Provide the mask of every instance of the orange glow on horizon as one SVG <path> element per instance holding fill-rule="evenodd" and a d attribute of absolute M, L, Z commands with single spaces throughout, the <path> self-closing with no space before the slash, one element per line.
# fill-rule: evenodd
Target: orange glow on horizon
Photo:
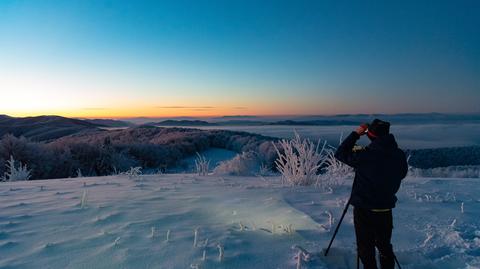
<path fill-rule="evenodd" d="M 313 107 L 309 109 L 310 107 L 281 104 L 272 104 L 271 103 L 252 106 L 180 106 L 130 106 L 119 108 L 114 107 L 110 108 L 95 107 L 89 108 L 77 108 L 67 109 L 63 108 L 55 109 L 45 109 L 0 111 L 0 114 L 4 114 L 15 117 L 24 117 L 46 115 L 55 115 L 74 118 L 87 118 L 91 119 L 98 118 L 124 119 L 141 117 L 150 118 L 193 117 L 214 117 L 234 115 L 257 116 L 277 116 L 300 115 L 332 115 L 338 113 L 345 113 L 342 111 L 328 110 L 323 110 Z"/>
<path fill-rule="evenodd" d="M 262 116 L 324 115 L 331 115 L 343 113 L 361 113 L 365 111 L 383 110 L 379 107 L 373 107 L 366 104 L 351 104 L 347 101 L 320 95 L 310 98 L 298 96 L 260 96 L 256 97 L 244 96 L 212 96 L 208 95 L 196 96 L 147 95 L 134 94 L 129 95 L 118 92 L 107 92 L 99 90 L 94 90 L 66 92 L 27 90 L 29 91 L 11 91 L 5 97 L 5 106 L 0 110 L 0 114 L 5 114 L 16 117 L 21 117 L 45 115 L 55 115 L 76 118 L 105 118 L 120 119 L 144 117 L 149 118 L 196 117 L 215 117 L 233 115 Z"/>

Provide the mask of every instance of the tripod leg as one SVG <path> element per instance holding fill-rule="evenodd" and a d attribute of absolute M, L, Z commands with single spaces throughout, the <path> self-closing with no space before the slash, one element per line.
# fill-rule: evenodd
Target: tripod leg
<path fill-rule="evenodd" d="M 350 206 L 350 201 L 348 201 L 344 209 L 341 217 L 332 237 L 326 250 L 324 256 L 327 256 L 333 242 L 336 235 L 343 220 L 348 210 L 349 204 Z"/>
<path fill-rule="evenodd" d="M 401 269 L 400 263 L 399 262 L 395 254 L 393 255 L 396 263 L 399 269 Z"/>
<path fill-rule="evenodd" d="M 357 269 L 360 269 L 360 258 L 358 252 L 358 248 L 357 250 Z"/>

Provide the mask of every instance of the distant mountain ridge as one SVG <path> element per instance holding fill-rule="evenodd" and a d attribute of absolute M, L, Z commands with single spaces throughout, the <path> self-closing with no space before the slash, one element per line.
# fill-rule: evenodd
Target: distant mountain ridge
<path fill-rule="evenodd" d="M 166 120 L 159 122 L 154 122 L 146 123 L 146 125 L 167 126 L 175 126 L 179 127 L 184 126 L 192 127 L 199 126 L 241 126 L 264 125 L 268 125 L 268 122 L 259 121 L 243 120 L 229 120 L 225 121 L 213 122 L 201 120 Z"/>
<path fill-rule="evenodd" d="M 289 118 L 276 117 L 244 116 L 227 116 L 220 118 L 212 118 L 205 120 L 201 118 L 193 119 L 169 119 L 158 122 L 151 122 L 146 125 L 178 127 L 191 127 L 252 126 L 325 126 L 356 125 L 363 122 L 369 122 L 376 118 L 386 120 L 396 125 L 423 124 L 480 124 L 480 114 L 453 114 L 431 113 L 405 113 L 401 114 L 346 114 L 326 116 L 293 116 Z M 57 116 L 13 117 L 6 115 L 0 115 L 0 137 L 6 134 L 12 134 L 18 137 L 23 136 L 35 141 L 48 141 L 73 134 L 106 128 L 126 128 L 135 126 L 136 124 L 123 120 L 123 121 L 111 119 L 76 119 Z"/>
<path fill-rule="evenodd" d="M 369 122 L 376 118 L 378 118 L 390 121 L 394 124 L 405 124 L 444 123 L 480 123 L 480 113 L 466 113 L 460 114 L 431 112 L 433 113 L 410 113 L 382 114 L 378 113 L 374 114 L 348 114 L 326 115 L 274 115 L 270 116 L 254 115 L 231 115 L 211 117 L 188 117 L 184 116 L 172 117 L 148 117 L 122 118 L 122 121 L 131 123 L 135 125 L 149 124 L 158 125 L 159 122 L 172 120 L 177 121 L 185 120 L 190 121 L 202 121 L 210 123 L 214 123 L 223 126 L 232 126 L 236 125 L 240 126 L 253 125 L 280 125 L 284 124 L 291 125 L 326 125 L 330 126 L 335 125 L 351 124 L 356 125 L 363 122 Z M 309 121 L 320 121 L 315 123 Z"/>
<path fill-rule="evenodd" d="M 134 126 L 134 124 L 130 122 L 117 120 L 109 119 L 81 119 L 81 120 L 89 122 L 93 124 L 94 124 L 106 127 L 129 127 Z"/>
<path fill-rule="evenodd" d="M 480 123 L 480 113 L 450 114 L 433 112 L 435 113 L 410 113 L 388 114 L 340 114 L 328 116 L 315 115 L 294 117 L 290 120 L 299 121 L 324 120 L 327 121 L 341 121 L 339 120 L 354 122 L 369 122 L 376 118 L 379 118 L 397 124 L 413 124 L 436 123 L 453 123 L 457 122 L 466 123 Z"/>
<path fill-rule="evenodd" d="M 243 116 L 227 116 L 208 119 L 186 120 L 171 119 L 158 122 L 150 122 L 149 125 L 166 126 L 250 126 L 275 125 L 308 126 L 324 126 L 357 125 L 364 122 L 371 122 L 374 118 L 379 118 L 383 120 L 389 121 L 393 124 L 435 124 L 468 123 L 480 123 L 480 114 L 452 114 L 430 113 L 406 113 L 402 114 L 343 114 L 327 116 L 297 116 L 288 118 L 276 117 L 263 117 L 251 116 L 250 118 Z"/>
<path fill-rule="evenodd" d="M 358 121 L 338 120 L 319 120 L 301 121 L 289 120 L 285 120 L 283 121 L 279 121 L 266 124 L 269 125 L 289 125 L 310 126 L 323 126 L 342 125 L 358 125 Z"/>
<path fill-rule="evenodd" d="M 163 120 L 165 121 L 145 123 L 147 124 L 144 125 L 148 125 L 167 126 L 217 126 L 218 124 L 200 120 Z"/>
<path fill-rule="evenodd" d="M 56 139 L 65 136 L 81 132 L 96 130 L 103 126 L 86 121 L 58 116 L 47 116 L 25 117 L 12 117 L 4 115 L 0 115 L 0 137 L 1 137 L 7 134 L 11 134 L 18 137 L 23 136 L 34 141 L 44 141 Z"/>

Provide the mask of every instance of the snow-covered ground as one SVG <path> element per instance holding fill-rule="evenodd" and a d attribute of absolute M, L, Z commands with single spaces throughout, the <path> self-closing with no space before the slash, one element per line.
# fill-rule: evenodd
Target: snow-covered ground
<path fill-rule="evenodd" d="M 296 268 L 295 256 L 299 250 L 291 248 L 297 244 L 311 253 L 310 261 L 301 263 L 301 268 L 355 268 L 356 253 L 351 211 L 347 215 L 328 258 L 322 257 L 321 250 L 327 245 L 348 196 L 351 181 L 331 192 L 310 187 L 283 187 L 278 178 L 198 176 L 191 174 L 167 174 L 131 178 L 120 176 L 0 183 L 0 268 Z M 478 179 L 420 179 L 406 178 L 399 192 L 399 202 L 394 212 L 394 249 L 403 268 L 480 268 L 480 187 Z M 223 259 L 219 261 L 219 248 L 223 248 Z M 194 245 L 195 229 L 197 233 L 196 247 Z M 329 214 L 334 218 L 331 226 Z"/>

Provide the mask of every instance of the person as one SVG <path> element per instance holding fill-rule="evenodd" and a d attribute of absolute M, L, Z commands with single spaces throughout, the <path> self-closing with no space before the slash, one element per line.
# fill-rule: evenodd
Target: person
<path fill-rule="evenodd" d="M 405 154 L 398 146 L 394 137 L 390 132 L 390 123 L 375 118 L 371 124 L 362 124 L 343 141 L 335 153 L 335 157 L 340 161 L 354 168 L 355 176 L 349 203 L 354 207 L 354 223 L 358 255 L 363 264 L 365 269 L 377 269 L 375 246 L 379 252 L 381 269 L 394 269 L 395 261 L 391 240 L 393 226 L 392 211 L 397 200 L 395 195 L 399 188 L 402 180 L 407 174 L 408 166 Z M 359 148 L 355 144 L 365 133 L 372 142 L 364 148 Z"/>

